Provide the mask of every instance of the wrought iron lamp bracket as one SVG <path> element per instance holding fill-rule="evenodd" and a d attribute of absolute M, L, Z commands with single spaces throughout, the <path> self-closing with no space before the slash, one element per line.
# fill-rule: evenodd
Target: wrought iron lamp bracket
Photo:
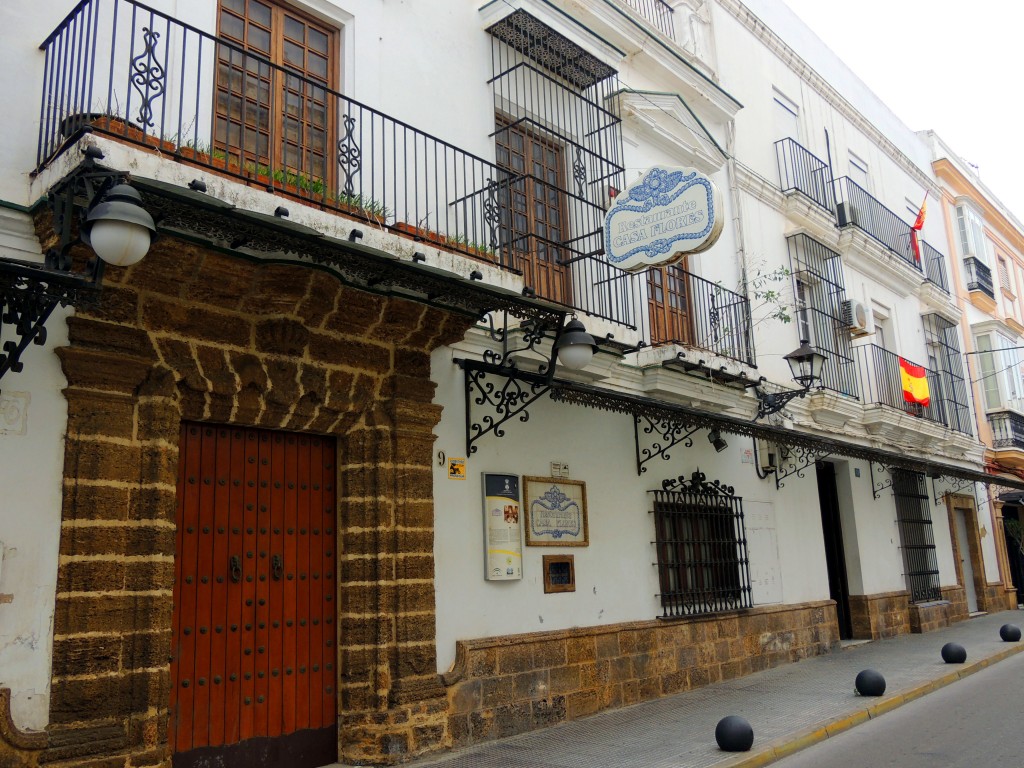
<path fill-rule="evenodd" d="M 14 259 L 0 258 L 0 337 L 10 328 L 15 338 L 4 340 L 0 349 L 0 379 L 9 371 L 17 373 L 23 370 L 24 365 L 20 358 L 30 344 L 43 345 L 47 337 L 45 325 L 56 306 L 80 305 L 97 297 L 102 280 L 105 263 L 94 254 L 82 271 L 72 271 L 71 247 L 81 242 L 75 227 L 76 219 L 80 227 L 92 208 L 110 188 L 126 179 L 125 172 L 102 168 L 95 163 L 104 156 L 96 148 L 86 147 L 86 159 L 74 172 L 57 183 L 51 190 L 48 197 L 53 213 L 53 228 L 57 236 L 57 243 L 46 252 L 43 264 Z"/>
<path fill-rule="evenodd" d="M 555 348 L 564 322 L 564 314 L 560 316 L 550 354 L 543 353 L 539 347 L 551 329 L 550 323 L 543 318 L 529 318 L 524 320 L 517 326 L 510 326 L 508 312 L 502 312 L 502 325 L 495 325 L 494 312 L 487 315 L 487 332 L 490 338 L 501 345 L 500 350 L 486 350 L 483 354 L 484 362 L 502 369 L 512 370 L 517 368 L 517 356 L 532 355 L 538 360 L 538 373 L 548 375 L 549 381 L 554 371 Z"/>
<path fill-rule="evenodd" d="M 941 475 L 937 477 L 932 477 L 933 495 L 934 504 L 938 505 L 946 495 L 958 493 L 968 487 L 973 487 L 974 481 L 967 478 L 949 477 Z M 940 480 L 945 480 L 949 487 L 940 494 L 936 491 L 936 486 Z"/>
<path fill-rule="evenodd" d="M 793 390 L 785 390 L 777 392 L 766 392 L 759 386 L 755 386 L 754 391 L 758 399 L 758 411 L 753 420 L 758 420 L 781 411 L 793 400 L 797 398 L 804 398 L 810 389 L 810 385 Z"/>
<path fill-rule="evenodd" d="M 647 471 L 646 463 L 660 455 L 665 461 L 670 459 L 669 449 L 681 443 L 688 448 L 693 446 L 692 435 L 701 427 L 695 427 L 677 420 L 655 419 L 643 414 L 634 414 L 634 428 L 638 477 Z M 649 446 L 641 448 L 641 433 L 652 436 Z M 646 422 L 646 426 L 641 426 L 641 422 Z"/>
<path fill-rule="evenodd" d="M 802 479 L 805 475 L 804 470 L 820 460 L 832 455 L 833 451 L 825 449 L 799 446 L 787 446 L 788 457 L 783 460 L 785 464 L 781 461 L 775 472 L 776 489 L 780 489 L 784 487 L 783 479 L 792 475 Z M 780 445 L 780 455 L 782 449 Z M 785 471 L 782 470 L 785 465 Z"/>

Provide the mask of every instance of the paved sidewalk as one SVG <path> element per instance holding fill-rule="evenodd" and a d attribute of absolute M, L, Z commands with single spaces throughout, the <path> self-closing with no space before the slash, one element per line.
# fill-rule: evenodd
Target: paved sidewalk
<path fill-rule="evenodd" d="M 998 629 L 1005 622 L 1024 627 L 1024 612 L 1010 611 L 978 617 L 938 631 L 872 642 L 718 684 L 505 739 L 412 762 L 414 768 L 701 768 L 745 768 L 764 765 L 854 726 L 1024 650 L 1024 642 L 1006 643 L 1000 640 Z M 729 753 L 719 750 L 713 735 L 719 718 L 734 713 L 749 719 L 756 737 L 749 753 Z M 860 697 L 853 689 L 857 672 L 870 667 L 882 672 L 888 685 L 884 697 Z M 940 647 L 950 641 L 964 645 L 968 656 L 964 665 L 945 664 L 941 659 Z"/>

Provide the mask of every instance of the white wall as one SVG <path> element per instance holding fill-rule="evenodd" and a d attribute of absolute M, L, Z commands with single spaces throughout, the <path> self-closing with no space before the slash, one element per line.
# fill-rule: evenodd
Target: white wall
<path fill-rule="evenodd" d="M 460 353 L 447 347 L 434 352 L 431 376 L 438 384 L 435 400 L 445 408 L 434 448 L 450 457 L 465 457 L 467 480 L 448 480 L 445 466 L 434 466 L 436 579 L 438 671 L 448 670 L 455 657 L 455 640 L 657 618 L 661 613 L 649 489 L 660 489 L 662 480 L 700 471 L 735 487 L 735 494 L 743 498 L 748 528 L 757 530 L 748 548 L 752 571 L 771 573 L 779 588 L 754 588 L 757 601 L 779 600 L 792 603 L 829 598 L 816 489 L 813 479 L 793 482 L 777 495 L 773 479 L 760 480 L 742 457 L 750 438 L 724 434 L 729 448 L 717 455 L 702 430 L 693 435 L 693 448 L 675 446 L 670 460 L 652 459 L 645 474 L 638 478 L 631 416 L 554 403 L 545 397 L 529 409 L 529 421 L 508 421 L 504 438 L 488 435 L 477 441 L 478 453 L 466 457 L 462 370 L 452 361 Z M 481 472 L 549 476 L 551 462 L 568 462 L 572 478 L 586 482 L 590 545 L 586 547 L 524 547 L 522 581 L 490 582 L 484 580 Z M 543 554 L 574 554 L 577 587 L 574 593 L 544 594 L 541 567 Z"/>
<path fill-rule="evenodd" d="M 0 485 L 4 492 L 0 507 L 0 687 L 12 690 L 12 714 L 16 727 L 41 730 L 47 724 L 54 608 L 61 513 L 66 402 L 60 390 L 66 385 L 53 349 L 67 343 L 65 312 L 58 310 L 47 324 L 49 338 L 45 347 L 30 346 L 22 356 L 23 373 L 7 373 L 0 382 Z"/>

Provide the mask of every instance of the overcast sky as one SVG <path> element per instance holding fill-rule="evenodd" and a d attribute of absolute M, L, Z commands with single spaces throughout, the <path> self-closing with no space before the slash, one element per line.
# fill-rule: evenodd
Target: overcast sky
<path fill-rule="evenodd" d="M 1024 220 L 1024 4 L 1018 0 L 973 0 L 967 3 L 936 0 L 915 3 L 910 0 L 861 0 L 855 3 L 842 3 L 831 0 L 785 0 L 786 4 L 913 130 L 933 129 L 956 154 L 977 167 L 982 181 L 1019 219 Z"/>

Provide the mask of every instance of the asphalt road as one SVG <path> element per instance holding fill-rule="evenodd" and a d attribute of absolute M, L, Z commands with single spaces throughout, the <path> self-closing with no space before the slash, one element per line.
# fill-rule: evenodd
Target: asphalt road
<path fill-rule="evenodd" d="M 1017 768 L 1024 765 L 1024 724 L 1021 713 L 1024 709 L 1024 654 L 1020 654 L 888 713 L 773 764 L 778 768 L 985 768 Z"/>

